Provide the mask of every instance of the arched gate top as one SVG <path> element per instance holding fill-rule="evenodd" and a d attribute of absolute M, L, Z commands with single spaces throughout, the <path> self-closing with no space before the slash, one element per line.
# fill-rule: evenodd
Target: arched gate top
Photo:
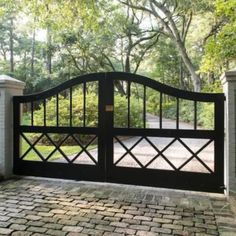
<path fill-rule="evenodd" d="M 55 95 L 59 93 L 64 90 L 68 89 L 72 87 L 86 82 L 90 82 L 110 79 L 115 80 L 119 80 L 132 82 L 140 84 L 153 89 L 161 93 L 165 94 L 182 99 L 184 99 L 205 102 L 216 102 L 214 101 L 225 99 L 224 94 L 222 93 L 203 93 L 187 91 L 178 89 L 164 84 L 149 78 L 141 75 L 123 72 L 102 72 L 98 73 L 94 73 L 78 76 L 66 81 L 55 87 L 42 92 L 37 93 L 23 96 L 15 96 L 18 102 L 22 102 L 35 101 L 40 99 L 44 99 Z"/>

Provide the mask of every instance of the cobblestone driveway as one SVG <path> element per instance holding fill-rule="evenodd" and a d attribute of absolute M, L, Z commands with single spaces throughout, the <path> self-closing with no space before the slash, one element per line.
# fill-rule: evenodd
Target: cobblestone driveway
<path fill-rule="evenodd" d="M 200 194 L 183 191 L 173 191 L 160 189 L 130 186 L 124 185 L 99 184 L 84 182 L 37 179 L 24 178 L 20 179 L 14 179 L 0 183 L 0 235 L 39 235 L 63 235 L 71 236 L 78 235 L 146 235 L 144 236 L 155 235 L 236 235 L 236 225 L 234 215 L 230 208 L 229 204 L 222 195 Z"/>

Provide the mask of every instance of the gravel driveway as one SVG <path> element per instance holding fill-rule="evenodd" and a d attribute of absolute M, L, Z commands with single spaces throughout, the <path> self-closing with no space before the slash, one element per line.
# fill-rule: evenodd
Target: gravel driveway
<path fill-rule="evenodd" d="M 174 170 L 174 167 L 178 168 L 187 160 L 192 157 L 193 153 L 188 150 L 177 140 L 170 145 L 165 151 L 154 160 L 152 159 L 159 153 L 155 148 L 151 146 L 150 142 L 161 152 L 169 143 L 173 141 L 173 138 L 152 137 L 148 137 L 149 142 L 144 139 L 140 141 L 138 145 L 134 147 L 131 151 L 132 153 L 138 160 L 143 166 L 148 165 L 147 168 L 156 169 L 161 169 Z M 209 169 L 214 171 L 214 144 L 212 141 L 208 146 L 201 151 L 197 156 L 210 168 L 208 169 L 203 165 L 195 157 L 189 162 L 181 168 L 181 171 L 201 172 L 206 173 L 210 173 Z M 114 162 L 118 166 L 123 166 L 127 167 L 140 168 L 140 164 L 129 154 L 125 154 L 124 158 L 120 159 L 127 151 L 119 142 L 115 141 L 114 144 Z M 181 139 L 195 154 L 208 140 L 204 139 Z M 158 128 L 159 124 L 158 117 L 149 114 L 147 118 L 148 128 Z M 90 159 L 86 153 L 82 153 L 77 159 L 74 163 L 87 164 L 94 164 L 94 162 Z M 139 137 L 127 137 L 126 139 L 122 139 L 122 143 L 129 149 L 141 138 Z M 176 121 L 168 119 L 163 119 L 163 128 L 170 128 L 175 129 L 176 125 Z M 193 129 L 193 125 L 184 122 L 180 122 L 179 129 Z M 97 148 L 93 149 L 88 152 L 97 160 Z M 172 167 L 167 160 L 169 160 L 173 165 Z M 61 162 L 62 158 L 56 161 Z"/>

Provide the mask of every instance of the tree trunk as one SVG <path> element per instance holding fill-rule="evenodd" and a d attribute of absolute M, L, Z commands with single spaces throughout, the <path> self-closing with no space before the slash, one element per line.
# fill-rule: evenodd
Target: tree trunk
<path fill-rule="evenodd" d="M 32 41 L 31 48 L 31 76 L 33 79 L 34 75 L 34 64 L 35 50 L 35 28 L 33 31 Z"/>
<path fill-rule="evenodd" d="M 24 81 L 28 80 L 27 79 L 27 72 L 26 74 L 27 68 L 27 54 L 25 50 L 24 55 L 24 68 L 23 66 L 24 70 Z"/>
<path fill-rule="evenodd" d="M 160 32 L 162 33 L 173 40 L 173 41 L 176 45 L 181 57 L 182 57 L 183 62 L 191 75 L 192 82 L 194 87 L 194 91 L 199 92 L 200 90 L 200 77 L 196 74 L 195 69 L 186 51 L 186 49 L 184 43 L 192 19 L 192 15 L 191 15 L 184 31 L 186 31 L 182 33 L 183 37 L 182 39 L 181 36 L 177 26 L 175 18 L 176 14 L 173 14 L 165 5 L 162 1 L 154 0 L 148 0 L 150 1 L 145 1 L 149 7 L 148 9 L 148 6 L 136 5 L 130 4 L 131 1 L 120 1 L 124 4 L 134 9 L 135 9 L 148 12 L 150 14 L 154 15 L 158 21 L 162 26 L 163 27 L 159 29 L 159 34 Z"/>
<path fill-rule="evenodd" d="M 181 41 L 176 41 L 176 44 L 181 57 L 190 74 L 191 74 L 191 79 L 194 87 L 194 91 L 196 92 L 200 92 L 201 88 L 200 77 L 196 74 L 195 69 L 188 55 L 184 46 Z"/>
<path fill-rule="evenodd" d="M 181 38 L 180 33 L 174 20 L 173 15 L 163 4 L 158 1 L 152 1 L 151 0 L 150 5 L 154 14 L 161 22 L 163 26 L 167 31 L 169 35 L 175 43 L 185 65 L 191 75 L 191 77 L 195 93 L 196 92 L 200 92 L 201 87 L 200 84 L 200 78 L 196 73 L 194 66 L 186 51 L 185 44 L 184 42 L 187 34 L 192 17 L 191 18 L 183 38 Z M 168 23 L 164 20 L 162 16 L 155 10 L 154 5 L 160 10 L 162 11 L 168 20 Z"/>
<path fill-rule="evenodd" d="M 127 36 L 128 40 L 129 43 L 128 43 L 126 55 L 125 64 L 125 72 L 129 73 L 131 72 L 130 63 L 130 56 L 132 48 L 132 43 L 131 32 L 129 31 Z"/>
<path fill-rule="evenodd" d="M 125 72 L 130 73 L 130 60 L 129 56 L 126 57 L 125 66 Z"/>
<path fill-rule="evenodd" d="M 1 53 L 3 57 L 3 60 L 6 61 L 7 61 L 7 59 L 6 50 L 5 50 L 3 45 L 1 44 L 0 48 L 1 46 Z"/>
<path fill-rule="evenodd" d="M 13 30 L 14 24 L 12 16 L 10 19 L 10 29 L 9 33 L 10 39 L 9 37 L 10 43 L 9 41 L 10 53 L 10 72 L 13 73 L 14 71 L 14 51 L 13 53 L 14 47 L 13 34 Z"/>
<path fill-rule="evenodd" d="M 183 68 L 182 58 L 180 58 L 180 63 L 179 64 L 180 68 L 179 66 L 180 72 L 180 79 L 179 77 L 180 87 L 181 89 L 185 89 L 184 83 L 184 79 Z"/>
<path fill-rule="evenodd" d="M 114 84 L 121 96 L 127 95 L 126 94 L 126 93 L 122 84 L 119 80 L 114 80 Z"/>
<path fill-rule="evenodd" d="M 51 45 L 51 30 L 49 26 L 47 28 L 47 57 L 46 66 L 48 74 L 48 77 L 51 78 L 52 70 L 52 63 L 51 58 L 52 60 Z"/>

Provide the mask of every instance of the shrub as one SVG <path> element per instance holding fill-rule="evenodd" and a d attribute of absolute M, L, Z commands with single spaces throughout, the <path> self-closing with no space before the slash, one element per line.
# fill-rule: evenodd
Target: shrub
<path fill-rule="evenodd" d="M 176 119 L 176 103 L 171 101 L 168 102 L 164 103 L 163 102 L 162 109 L 162 115 L 164 118 L 175 119 Z"/>
<path fill-rule="evenodd" d="M 94 92 L 90 92 L 86 94 L 86 127 L 97 127 L 98 123 L 98 95 Z M 128 120 L 127 115 L 127 96 L 115 95 L 115 102 L 114 123 L 115 127 L 127 127 Z M 83 127 L 83 95 L 82 90 L 78 89 L 73 91 L 72 112 L 72 127 Z M 69 96 L 59 94 L 59 126 L 66 126 L 66 127 L 70 125 L 70 101 Z M 134 128 L 137 127 L 141 127 L 142 123 L 142 107 L 138 99 L 133 96 L 129 99 L 131 100 L 130 119 L 130 126 Z M 46 105 L 46 126 L 56 126 L 56 97 L 52 97 L 51 99 L 47 100 Z M 34 125 L 39 126 L 43 125 L 43 116 L 44 108 L 43 104 L 40 104 L 38 110 L 34 111 Z M 77 136 L 82 144 L 87 144 L 90 139 L 91 141 L 91 136 L 81 134 Z M 64 136 L 59 134 L 51 134 L 50 137 L 58 144 L 63 140 Z M 25 113 L 23 119 L 30 124 L 29 119 L 30 116 L 29 113 Z M 72 139 L 68 139 L 66 144 L 71 145 L 76 145 L 75 141 Z M 46 144 L 50 144 L 47 138 L 41 139 L 41 143 Z M 38 136 L 37 134 L 33 134 L 31 138 L 34 141 Z"/>
<path fill-rule="evenodd" d="M 202 105 L 201 103 L 200 110 L 199 119 L 198 121 L 200 126 L 201 126 L 208 129 L 213 129 L 214 127 L 214 104 L 212 103 L 203 103 Z"/>
<path fill-rule="evenodd" d="M 214 128 L 214 104 L 212 103 L 203 103 L 199 102 L 198 104 L 197 111 L 198 116 L 197 118 L 197 124 L 203 128 L 210 129 Z M 179 107 L 179 120 L 185 122 L 189 123 L 193 123 L 194 110 L 194 106 L 192 101 L 186 100 L 179 100 L 181 101 Z M 171 100 L 163 102 L 162 107 L 162 116 L 165 118 L 176 120 L 176 100 Z M 147 111 L 152 114 L 157 115 L 159 115 L 159 96 L 158 94 L 156 95 L 151 95 L 148 100 L 148 107 Z"/>
<path fill-rule="evenodd" d="M 147 99 L 148 97 L 147 102 L 147 112 L 155 115 L 159 115 L 158 110 L 159 112 L 159 94 L 155 93 L 151 92 L 153 93 L 148 94 Z"/>
<path fill-rule="evenodd" d="M 126 96 L 122 96 L 119 94 L 118 93 L 115 97 L 115 103 L 114 122 L 114 127 L 127 127 L 128 125 L 128 113 L 127 98 Z M 131 96 L 130 99 L 130 127 L 134 128 L 138 128 L 142 127 L 143 123 L 142 122 L 142 105 L 140 101 L 135 96 Z"/>

